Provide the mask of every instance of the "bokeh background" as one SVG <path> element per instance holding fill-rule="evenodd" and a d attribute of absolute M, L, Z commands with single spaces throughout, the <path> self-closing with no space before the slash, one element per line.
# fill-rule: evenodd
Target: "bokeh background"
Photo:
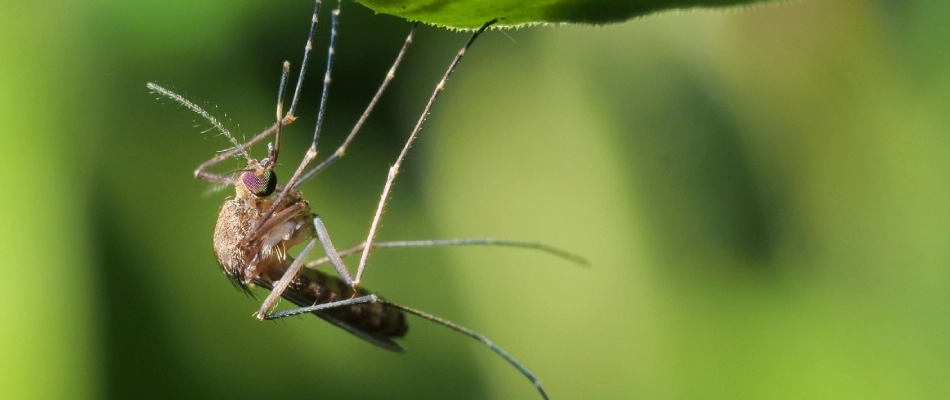
<path fill-rule="evenodd" d="M 585 255 L 593 262 L 588 269 L 536 252 L 494 248 L 377 250 L 364 285 L 396 301 L 445 317 L 488 335 L 533 370 L 556 399 L 936 399 L 950 394 L 950 52 L 950 3 L 936 1 L 818 0 L 724 12 L 669 13 L 606 27 L 550 27 L 488 33 L 474 46 L 442 96 L 399 178 L 380 232 L 382 240 L 482 236 L 542 241 Z M 312 317 L 263 324 L 250 317 L 259 304 L 231 288 L 211 255 L 211 230 L 225 192 L 208 193 L 209 185 L 191 177 L 194 167 L 229 145 L 192 113 L 147 91 L 145 82 L 158 82 L 207 107 L 239 136 L 250 137 L 272 122 L 281 61 L 299 63 L 313 5 L 306 1 L 117 1 L 5 2 L 0 13 L 0 164 L 7 190 L 0 200 L 0 262 L 5 310 L 0 327 L 0 397 L 13 399 L 164 398 L 241 399 L 283 398 L 472 399 L 535 398 L 532 387 L 514 370 L 475 341 L 413 318 L 405 355 L 386 353 Z M 467 35 L 423 27 L 390 90 L 344 159 L 303 188 L 341 246 L 362 240 L 388 169 L 437 80 Z M 338 144 L 369 100 L 408 31 L 410 24 L 347 1 L 344 6 L 323 153 Z M 280 174 L 288 177 L 311 135 L 329 25 L 322 24 L 298 122 L 288 128 Z"/>

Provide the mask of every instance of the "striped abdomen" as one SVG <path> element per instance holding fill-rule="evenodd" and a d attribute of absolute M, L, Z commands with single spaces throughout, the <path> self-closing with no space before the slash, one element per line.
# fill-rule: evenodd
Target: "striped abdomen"
<path fill-rule="evenodd" d="M 404 336 L 409 328 L 401 311 L 381 303 L 367 303 L 334 308 L 313 312 L 318 316 L 362 338 L 389 350 L 402 351 L 401 347 L 391 339 Z M 338 278 L 319 271 L 303 267 L 284 293 L 282 297 L 301 307 L 323 304 L 367 295 L 371 293 L 361 288 L 354 289 Z M 270 268 L 266 276 L 255 278 L 255 284 L 270 289 L 275 281 L 279 280 L 285 268 Z M 293 259 L 289 257 L 284 260 L 285 267 L 290 265 Z"/>

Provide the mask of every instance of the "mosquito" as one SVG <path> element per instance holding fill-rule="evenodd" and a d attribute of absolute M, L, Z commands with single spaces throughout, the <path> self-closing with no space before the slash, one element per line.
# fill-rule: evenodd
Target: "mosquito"
<path fill-rule="evenodd" d="M 235 145 L 200 165 L 195 172 L 195 177 L 222 186 L 234 186 L 235 195 L 225 201 L 220 210 L 213 237 L 214 252 L 223 271 L 236 286 L 247 292 L 255 285 L 271 290 L 254 316 L 261 320 L 272 320 L 303 314 L 313 314 L 369 342 L 388 350 L 399 352 L 405 351 L 394 339 L 404 336 L 409 328 L 404 314 L 411 314 L 446 327 L 480 342 L 504 359 L 528 379 L 544 399 L 549 399 L 539 380 L 525 367 L 484 335 L 434 315 L 386 300 L 359 286 L 371 249 L 378 248 L 480 245 L 518 247 L 543 251 L 585 266 L 586 260 L 573 254 L 541 243 L 485 238 L 474 238 L 377 242 L 375 238 L 382 214 L 400 167 L 427 117 L 435 100 L 467 51 L 478 37 L 497 21 L 489 21 L 475 32 L 456 55 L 436 87 L 388 175 L 365 242 L 341 251 L 336 249 L 321 218 L 311 211 L 309 204 L 299 189 L 300 185 L 342 157 L 393 78 L 418 28 L 418 23 L 413 25 L 393 63 L 376 93 L 341 145 L 327 158 L 310 169 L 317 156 L 317 145 L 325 112 L 340 14 L 340 1 L 333 11 L 326 69 L 313 139 L 310 146 L 295 172 L 285 185 L 278 184 L 275 169 L 279 155 L 282 128 L 293 123 L 318 21 L 322 1 L 316 0 L 308 38 L 292 100 L 286 114 L 283 108 L 290 68 L 290 62 L 284 62 L 279 87 L 275 124 L 244 143 L 239 143 L 218 120 L 197 105 L 180 95 L 153 83 L 146 85 L 154 92 L 175 101 L 200 115 Z M 248 163 L 243 169 L 227 174 L 210 173 L 208 169 L 233 157 L 242 158 Z M 267 147 L 267 156 L 259 161 L 248 154 L 248 148 L 272 135 L 274 140 Z M 352 276 L 341 258 L 361 252 L 357 273 Z M 277 312 L 272 311 L 281 297 L 301 308 Z M 327 257 L 306 263 L 307 258 L 319 242 Z M 313 267 L 330 263 L 339 277 L 322 272 Z M 295 259 L 287 253 L 289 248 L 306 243 Z"/>

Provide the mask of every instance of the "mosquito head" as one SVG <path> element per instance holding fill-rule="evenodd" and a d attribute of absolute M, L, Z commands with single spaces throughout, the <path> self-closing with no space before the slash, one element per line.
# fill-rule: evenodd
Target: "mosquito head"
<path fill-rule="evenodd" d="M 248 168 L 241 172 L 239 181 L 236 185 L 239 191 L 243 189 L 256 196 L 262 198 L 269 196 L 274 192 L 277 184 L 277 178 L 276 174 L 273 170 L 270 160 L 266 158 L 259 163 L 253 159 L 249 164 Z"/>

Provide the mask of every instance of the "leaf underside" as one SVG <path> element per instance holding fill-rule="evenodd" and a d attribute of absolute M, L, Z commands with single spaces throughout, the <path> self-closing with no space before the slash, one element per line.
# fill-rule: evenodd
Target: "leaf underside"
<path fill-rule="evenodd" d="M 760 3 L 764 0 L 355 0 L 377 12 L 402 17 L 411 21 L 420 21 L 434 25 L 462 29 L 478 28 L 489 20 L 498 19 L 497 26 L 517 26 L 534 24 L 553 23 L 605 24 L 625 21 L 637 17 L 666 10 L 701 8 L 713 8 Z"/>

